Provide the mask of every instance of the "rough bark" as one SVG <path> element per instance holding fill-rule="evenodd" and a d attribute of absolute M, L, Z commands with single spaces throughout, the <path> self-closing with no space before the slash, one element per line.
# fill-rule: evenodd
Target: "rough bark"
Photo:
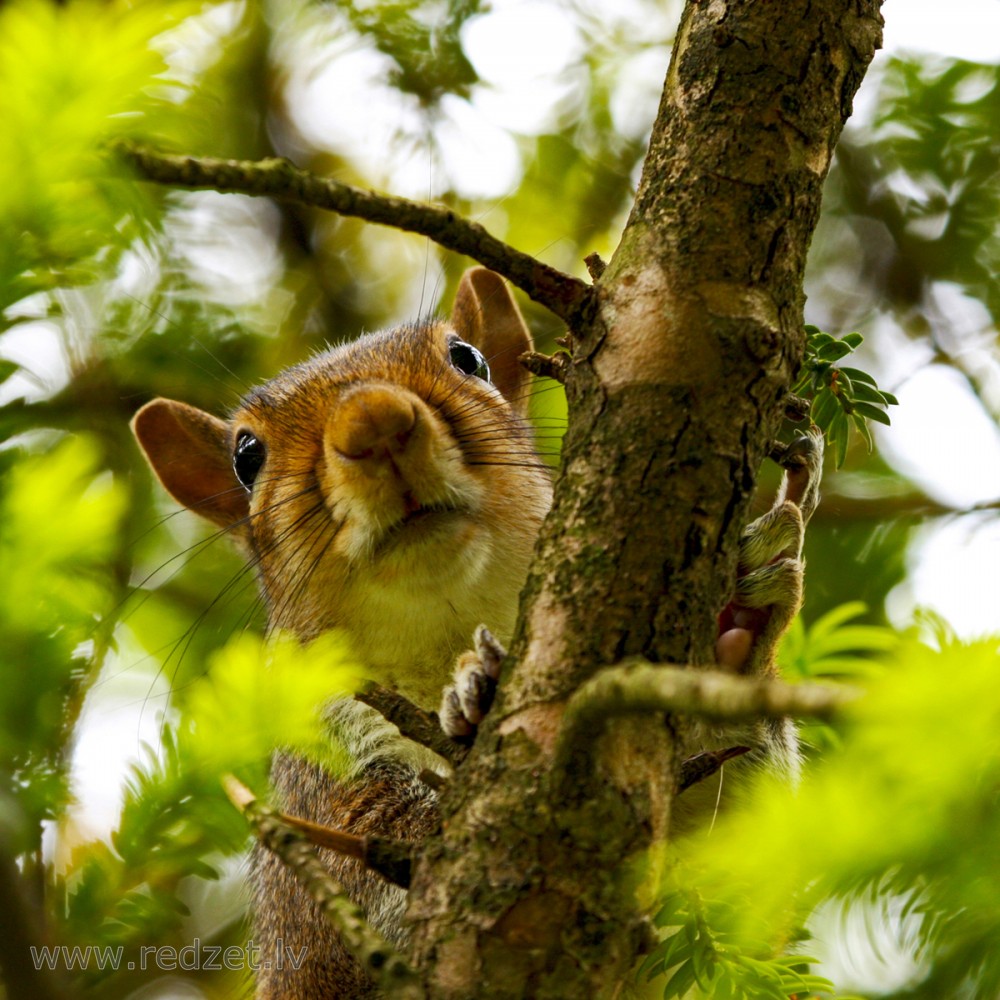
<path fill-rule="evenodd" d="M 596 286 L 599 295 L 574 329 L 575 351 L 566 382 L 571 417 L 554 507 L 541 537 L 500 699 L 444 801 L 445 829 L 417 867 L 411 892 L 416 965 L 425 970 L 431 997 L 614 996 L 647 942 L 641 902 L 623 874 L 667 833 L 677 769 L 686 752 L 684 719 L 661 715 L 613 720 L 595 745 L 596 773 L 575 764 L 556 774 L 551 767 L 565 701 L 602 666 L 634 655 L 665 663 L 710 665 L 719 611 L 733 585 L 736 548 L 758 469 L 783 416 L 783 400 L 804 349 L 802 275 L 832 151 L 880 37 L 879 0 L 789 0 L 777 3 L 704 0 L 687 4 L 678 32 L 637 200 L 620 245 Z"/>

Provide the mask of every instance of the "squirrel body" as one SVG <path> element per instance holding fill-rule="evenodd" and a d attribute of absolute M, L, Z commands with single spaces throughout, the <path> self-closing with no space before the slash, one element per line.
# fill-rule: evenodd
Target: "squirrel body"
<path fill-rule="evenodd" d="M 288 369 L 247 395 L 226 421 L 179 402 L 157 398 L 134 417 L 133 430 L 159 479 L 175 499 L 229 532 L 254 564 L 268 610 L 268 631 L 290 631 L 303 641 L 340 628 L 371 676 L 425 709 L 436 708 L 458 657 L 482 622 L 504 641 L 510 637 L 538 530 L 551 502 L 550 474 L 537 457 L 526 416 L 529 376 L 517 358 L 531 347 L 530 335 L 504 282 L 494 273 L 476 267 L 462 276 L 450 322 L 428 322 L 365 335 Z M 351 832 L 420 840 L 438 825 L 436 794 L 417 777 L 421 767 L 444 762 L 399 735 L 376 711 L 350 700 L 328 708 L 330 727 L 352 754 L 351 773 L 336 779 L 309 762 L 278 752 L 271 773 L 281 808 L 294 815 Z M 253 860 L 254 935 L 265 964 L 257 978 L 259 999 L 370 996 L 370 985 L 311 901 L 276 857 L 258 849 Z M 399 942 L 405 894 L 353 860 L 322 851 L 326 863 L 382 934 Z M 302 968 L 275 969 L 278 952 L 298 955 L 305 948 Z"/>
<path fill-rule="evenodd" d="M 476 267 L 462 277 L 450 321 L 427 322 L 366 335 L 294 366 L 249 393 L 226 421 L 175 400 L 155 399 L 136 413 L 132 429 L 158 477 L 172 497 L 232 535 L 254 564 L 267 607 L 269 631 L 290 631 L 304 642 L 332 629 L 342 629 L 373 678 L 427 710 L 442 704 L 442 722 L 451 736 L 470 736 L 491 701 L 503 651 L 481 622 L 503 643 L 509 641 L 538 531 L 551 503 L 551 478 L 535 452 L 526 414 L 529 377 L 518 358 L 532 346 L 528 330 L 502 278 Z M 271 775 L 281 809 L 303 819 L 349 832 L 420 841 L 439 826 L 436 793 L 418 777 L 422 767 L 446 768 L 441 758 L 405 739 L 373 709 L 349 699 L 326 709 L 331 730 L 353 755 L 351 771 L 336 778 L 314 764 L 279 751 Z M 816 500 L 822 442 L 815 438 L 787 467 L 786 484 L 773 509 L 746 531 L 737 593 L 720 617 L 719 664 L 725 668 L 759 675 L 772 671 L 774 648 L 801 602 L 801 533 Z M 258 848 L 253 858 L 254 939 L 264 963 L 257 980 L 257 1000 L 311 1000 L 375 996 L 372 986 L 306 893 L 275 855 Z M 377 929 L 398 944 L 404 940 L 405 893 L 350 859 L 321 848 L 323 860 Z M 754 756 L 793 772 L 798 758 L 794 725 L 781 723 L 754 731 Z M 714 731 L 706 730 L 706 749 L 717 747 Z M 462 655 L 475 632 L 477 652 Z"/>

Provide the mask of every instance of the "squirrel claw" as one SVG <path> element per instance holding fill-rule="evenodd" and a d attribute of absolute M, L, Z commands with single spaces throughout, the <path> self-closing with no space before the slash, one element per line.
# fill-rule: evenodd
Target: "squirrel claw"
<path fill-rule="evenodd" d="M 482 722 L 493 703 L 502 660 L 507 652 L 485 626 L 479 625 L 474 636 L 474 649 L 462 654 L 457 660 L 453 683 L 444 689 L 440 714 L 441 727 L 449 737 L 462 742 L 471 742 L 475 736 L 478 725 Z"/>

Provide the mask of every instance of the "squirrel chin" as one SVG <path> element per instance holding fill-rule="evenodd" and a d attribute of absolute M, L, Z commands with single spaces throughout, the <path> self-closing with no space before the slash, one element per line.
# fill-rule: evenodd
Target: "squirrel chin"
<path fill-rule="evenodd" d="M 378 534 L 359 529 L 352 545 L 354 559 L 371 565 L 392 564 L 402 558 L 408 561 L 415 556 L 428 561 L 434 573 L 448 571 L 445 562 L 451 564 L 465 544 L 474 541 L 481 528 L 470 510 L 457 508 L 423 507 L 408 514 Z M 437 551 L 441 553 L 441 565 L 435 567 Z"/>

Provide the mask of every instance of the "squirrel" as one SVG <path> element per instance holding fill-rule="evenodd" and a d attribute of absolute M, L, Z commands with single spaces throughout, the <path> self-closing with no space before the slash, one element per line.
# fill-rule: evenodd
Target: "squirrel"
<path fill-rule="evenodd" d="M 229 533 L 253 562 L 266 604 L 269 632 L 287 630 L 306 642 L 331 629 L 343 629 L 370 675 L 426 710 L 440 706 L 443 729 L 452 737 L 469 739 L 488 709 L 540 526 L 551 504 L 551 475 L 537 456 L 526 415 L 530 377 L 518 359 L 533 346 L 527 327 L 504 281 L 479 266 L 464 273 L 449 321 L 429 321 L 364 335 L 288 369 L 247 395 L 226 421 L 176 400 L 154 399 L 135 413 L 133 431 L 157 477 L 174 499 Z M 310 762 L 277 751 L 271 768 L 275 794 L 285 812 L 327 827 L 417 842 L 439 826 L 437 794 L 419 775 L 426 768 L 448 773 L 441 758 L 405 739 L 374 710 L 350 699 L 326 708 L 330 728 L 346 743 L 354 761 L 348 774 L 334 777 Z M 721 616 L 717 657 L 724 668 L 755 673 L 770 670 L 775 644 L 801 603 L 801 533 L 818 493 L 817 439 L 793 455 L 785 486 L 773 509 L 747 529 L 737 594 Z M 258 847 L 252 862 L 254 939 L 263 960 L 257 983 L 257 1000 L 375 997 L 374 989 L 310 899 L 277 857 Z M 351 859 L 321 849 L 323 860 L 377 929 L 397 945 L 405 942 L 405 893 Z M 792 724 L 781 730 L 779 756 L 796 756 Z M 275 961 L 277 950 L 306 957 L 298 969 Z"/>

